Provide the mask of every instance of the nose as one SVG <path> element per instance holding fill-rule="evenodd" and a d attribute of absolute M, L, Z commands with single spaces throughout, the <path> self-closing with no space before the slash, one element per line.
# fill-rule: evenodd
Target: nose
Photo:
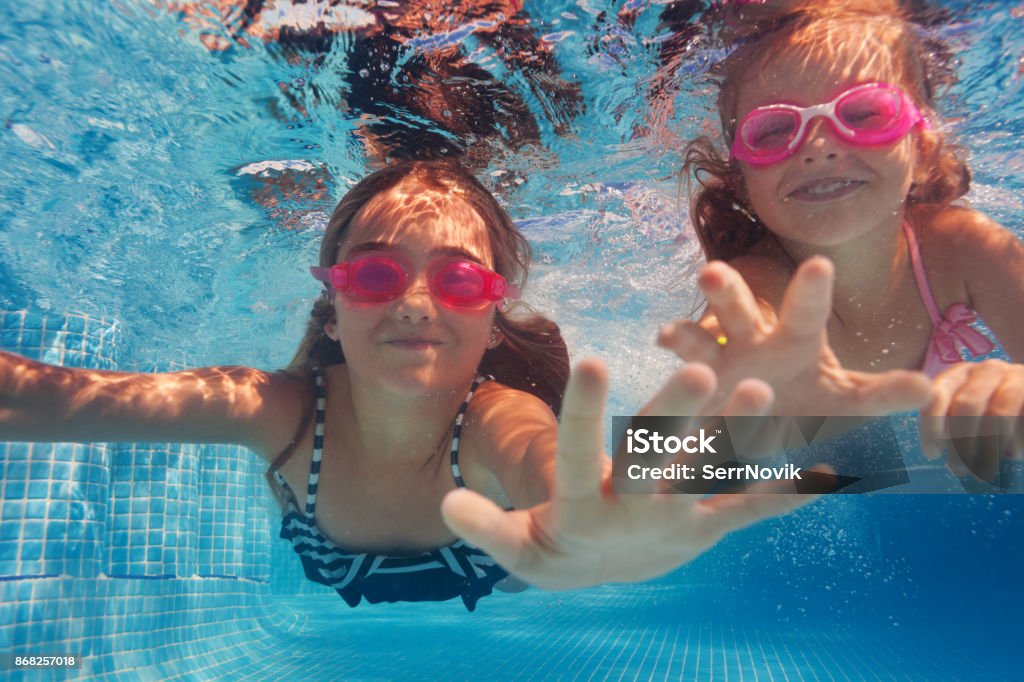
<path fill-rule="evenodd" d="M 808 123 L 808 127 L 804 141 L 801 146 L 800 153 L 803 163 L 808 164 L 823 161 L 834 161 L 840 158 L 845 148 L 834 130 L 824 117 L 817 117 Z"/>
<path fill-rule="evenodd" d="M 437 304 L 430 292 L 425 278 L 421 276 L 412 281 L 406 291 L 396 299 L 393 309 L 395 316 L 402 320 L 415 323 L 434 320 L 437 315 Z"/>

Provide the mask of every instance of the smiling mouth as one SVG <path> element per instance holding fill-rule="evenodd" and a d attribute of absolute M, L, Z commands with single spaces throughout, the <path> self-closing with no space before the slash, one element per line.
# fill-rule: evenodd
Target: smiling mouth
<path fill-rule="evenodd" d="M 787 196 L 802 201 L 827 201 L 845 197 L 851 194 L 868 183 L 864 181 L 847 178 L 826 178 L 805 183 Z"/>
<path fill-rule="evenodd" d="M 393 339 L 386 342 L 386 344 L 395 347 L 409 349 L 423 349 L 441 345 L 440 341 L 430 339 L 414 338 L 405 338 L 403 339 Z"/>

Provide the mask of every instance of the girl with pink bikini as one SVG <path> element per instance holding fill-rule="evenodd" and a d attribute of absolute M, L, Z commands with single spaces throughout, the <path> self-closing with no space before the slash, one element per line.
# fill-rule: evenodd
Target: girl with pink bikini
<path fill-rule="evenodd" d="M 948 144 L 934 107 L 934 51 L 894 2 L 844 1 L 823 2 L 768 2 L 727 8 L 736 20 L 758 29 L 747 32 L 720 66 L 719 110 L 726 149 L 720 152 L 706 137 L 687 145 L 685 173 L 694 175 L 699 186 L 690 204 L 694 225 L 708 259 L 729 262 L 709 264 L 700 281 L 711 307 L 701 322 L 680 322 L 663 329 L 660 341 L 686 359 L 710 363 L 725 386 L 729 376 L 759 376 L 776 389 L 776 411 L 792 414 L 839 414 L 839 394 L 848 396 L 873 373 L 888 371 L 893 395 L 916 390 L 922 377 L 897 370 L 920 370 L 931 379 L 932 400 L 922 411 L 922 439 L 926 454 L 937 456 L 948 439 L 964 436 L 972 443 L 949 459 L 954 471 L 992 479 L 1003 457 L 1020 457 L 1024 404 L 1024 246 L 1017 237 L 985 215 L 963 205 L 971 176 L 959 149 Z M 997 337 L 1009 358 L 967 363 L 994 350 L 993 342 L 972 325 L 980 318 Z M 829 302 L 813 292 L 832 287 Z M 998 439 L 969 438 L 998 431 Z"/>

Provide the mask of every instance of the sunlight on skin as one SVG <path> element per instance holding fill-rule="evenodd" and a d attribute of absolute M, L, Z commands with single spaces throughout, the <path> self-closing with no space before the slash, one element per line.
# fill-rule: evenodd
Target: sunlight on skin
<path fill-rule="evenodd" d="M 257 412 L 263 404 L 262 393 L 270 381 L 267 373 L 244 367 L 207 368 L 153 375 L 93 370 L 75 370 L 34 362 L 9 353 L 0 353 L 0 396 L 16 396 L 21 408 L 12 407 L 12 399 L 0 403 L 0 441 L 37 440 L 42 430 L 48 440 L 85 442 L 99 440 L 108 442 L 131 441 L 139 439 L 196 442 L 235 442 L 238 435 L 228 428 L 229 420 L 243 419 Z M 174 422 L 183 413 L 204 414 L 207 418 L 194 430 L 182 434 Z M 126 411 L 136 416 L 129 420 L 115 418 Z M 61 396 L 55 404 L 52 396 Z"/>
<path fill-rule="evenodd" d="M 458 187 L 439 190 L 424 187 L 419 181 L 405 181 L 389 191 L 371 200 L 360 213 L 358 219 L 362 223 L 389 226 L 381 232 L 385 244 L 396 241 L 414 226 L 424 222 L 434 222 L 447 229 L 455 244 L 475 255 L 478 261 L 486 267 L 493 268 L 493 261 L 489 239 L 489 230 L 476 210 L 459 196 L 463 193 Z M 350 231 L 338 245 L 338 259 L 358 242 Z"/>

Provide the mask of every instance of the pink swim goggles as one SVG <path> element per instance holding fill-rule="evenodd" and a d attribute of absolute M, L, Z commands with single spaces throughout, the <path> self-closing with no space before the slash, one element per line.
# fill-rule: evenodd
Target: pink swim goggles
<path fill-rule="evenodd" d="M 366 253 L 329 267 L 311 267 L 310 271 L 314 278 L 327 284 L 355 302 L 368 303 L 382 303 L 394 300 L 407 290 L 414 269 L 409 261 L 397 255 L 385 255 L 378 253 Z M 481 307 L 490 302 L 518 298 L 520 294 L 517 286 L 508 284 L 502 276 L 474 262 L 456 258 L 442 258 L 432 262 L 428 269 L 428 286 L 433 296 L 446 306 L 457 308 Z"/>
<path fill-rule="evenodd" d="M 927 122 L 911 99 L 901 88 L 885 83 L 875 82 L 855 86 L 842 92 L 830 102 L 806 107 L 780 103 L 759 107 L 750 112 L 740 124 L 730 151 L 731 157 L 759 167 L 773 164 L 792 156 L 805 140 L 809 122 L 819 116 L 826 117 L 836 134 L 845 141 L 858 146 L 882 145 L 900 139 L 919 123 L 927 127 Z"/>

